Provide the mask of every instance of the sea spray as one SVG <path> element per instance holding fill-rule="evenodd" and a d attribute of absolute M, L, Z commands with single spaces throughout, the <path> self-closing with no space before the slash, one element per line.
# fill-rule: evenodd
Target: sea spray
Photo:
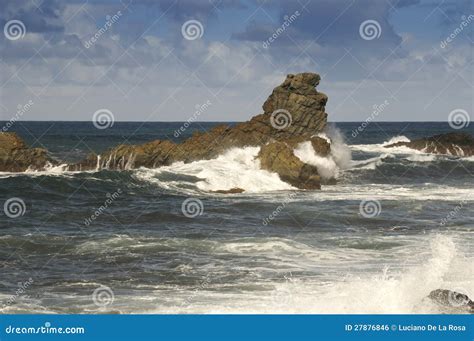
<path fill-rule="evenodd" d="M 169 166 L 161 167 L 157 169 L 138 170 L 136 176 L 141 180 L 154 182 L 160 185 L 164 185 L 160 178 L 168 174 L 173 174 L 181 176 L 188 180 L 182 182 L 176 181 L 167 184 L 168 188 L 181 189 L 189 186 L 189 176 L 199 180 L 194 184 L 199 190 L 206 191 L 224 190 L 234 188 L 241 188 L 245 190 L 245 193 L 259 193 L 273 191 L 294 189 L 292 186 L 282 181 L 276 173 L 269 172 L 260 168 L 260 163 L 257 157 L 261 147 L 246 147 L 244 148 L 232 148 L 216 158 L 209 160 L 202 160 L 189 163 L 177 162 Z"/>
<path fill-rule="evenodd" d="M 317 136 L 322 138 L 329 142 L 331 146 L 330 154 L 327 156 L 321 156 L 316 153 L 310 141 L 301 143 L 295 148 L 294 153 L 301 161 L 317 167 L 320 176 L 326 180 L 336 178 L 338 177 L 341 170 L 349 168 L 351 164 L 351 151 L 345 143 L 342 135 L 338 129 L 330 126 L 326 131 L 317 135 Z"/>

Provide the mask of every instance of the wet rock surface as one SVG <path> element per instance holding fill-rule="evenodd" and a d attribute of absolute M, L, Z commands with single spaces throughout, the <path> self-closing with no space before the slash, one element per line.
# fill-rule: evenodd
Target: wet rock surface
<path fill-rule="evenodd" d="M 26 144 L 16 133 L 6 132 L 2 132 L 0 135 L 0 171 L 9 172 L 23 172 L 27 170 L 43 170 L 46 166 L 58 164 L 57 162 L 50 157 L 46 149 L 40 148 L 29 148 Z"/>
<path fill-rule="evenodd" d="M 430 292 L 428 296 L 432 301 L 442 306 L 454 308 L 462 309 L 474 314 L 474 302 L 466 295 L 458 292 L 445 289 L 437 289 Z"/>
<path fill-rule="evenodd" d="M 461 156 L 470 156 L 474 155 L 474 139 L 470 134 L 454 132 L 454 133 L 441 134 L 415 140 L 408 142 L 399 142 L 385 146 L 387 148 L 403 146 L 428 153 Z"/>

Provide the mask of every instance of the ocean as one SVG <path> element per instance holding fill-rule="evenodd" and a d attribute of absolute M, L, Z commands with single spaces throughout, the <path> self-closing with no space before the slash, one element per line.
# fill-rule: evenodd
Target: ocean
<path fill-rule="evenodd" d="M 163 168 L 110 171 L 64 172 L 59 166 L 43 172 L 0 173 L 0 203 L 3 207 L 10 198 L 20 198 L 24 204 L 18 217 L 10 217 L 0 209 L 0 313 L 431 313 L 461 312 L 454 307 L 441 307 L 425 297 L 434 289 L 450 289 L 474 296 L 474 261 L 473 158 L 429 155 L 402 147 L 390 149 L 383 147 L 389 143 L 454 131 L 446 122 L 372 122 L 360 130 L 361 122 L 330 123 L 330 133 L 336 139 L 341 168 L 321 160 L 322 171 L 337 176 L 337 184 L 323 186 L 320 191 L 294 190 L 275 175 L 259 169 L 255 159 L 259 148 L 232 149 L 215 159 L 186 164 L 178 163 Z M 138 144 L 157 139 L 183 140 L 197 130 L 206 130 L 219 123 L 194 123 L 182 133 L 177 134 L 183 123 L 116 122 L 109 129 L 99 130 L 90 122 L 16 122 L 9 131 L 15 131 L 32 146 L 47 148 L 53 156 L 66 162 L 77 162 L 91 152 L 100 152 L 122 143 Z M 219 194 L 210 192 L 235 187 L 246 189 L 242 194 Z M 474 135 L 473 125 L 463 130 Z M 300 150 L 301 157 L 310 157 Z"/>

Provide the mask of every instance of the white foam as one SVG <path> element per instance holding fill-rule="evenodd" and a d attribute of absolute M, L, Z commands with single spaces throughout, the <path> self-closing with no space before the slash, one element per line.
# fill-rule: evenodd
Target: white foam
<path fill-rule="evenodd" d="M 301 143 L 294 149 L 294 154 L 303 162 L 317 167 L 319 175 L 324 179 L 338 178 L 341 170 L 348 168 L 351 164 L 351 154 L 350 150 L 344 142 L 343 137 L 337 129 L 333 128 L 328 128 L 327 133 L 320 133 L 316 135 L 326 140 L 331 145 L 330 154 L 327 156 L 321 156 L 316 153 L 310 141 L 308 141 Z"/>
<path fill-rule="evenodd" d="M 333 157 L 330 155 L 326 157 L 323 157 L 316 154 L 312 145 L 311 142 L 304 142 L 300 143 L 294 151 L 294 155 L 300 159 L 303 162 L 317 167 L 319 175 L 323 178 L 326 179 L 336 178 L 339 173 L 339 168 L 336 163 Z"/>
<path fill-rule="evenodd" d="M 194 176 L 202 180 L 196 183 L 197 188 L 204 191 L 226 190 L 237 187 L 243 189 L 248 193 L 255 193 L 271 191 L 295 189 L 292 186 L 280 180 L 279 175 L 260 169 L 260 163 L 257 157 L 260 147 L 246 147 L 244 148 L 233 148 L 218 157 L 214 159 L 197 161 L 189 163 L 178 162 L 171 165 L 155 169 L 141 169 L 135 174 L 139 179 L 156 182 L 165 187 L 171 188 L 180 186 L 180 182 L 162 182 L 156 178 L 164 172 L 169 172 L 181 175 Z"/>
<path fill-rule="evenodd" d="M 273 272 L 275 280 L 261 279 L 249 276 L 248 282 L 233 283 L 238 287 L 234 290 L 210 282 L 198 290 L 190 291 L 170 291 L 170 296 L 175 298 L 158 305 L 158 309 L 148 308 L 146 312 L 173 313 L 298 313 L 384 314 L 446 313 L 448 308 L 437 305 L 426 297 L 433 289 L 449 289 L 465 293 L 472 298 L 474 291 L 474 273 L 468 270 L 472 264 L 473 259 L 459 250 L 456 237 L 447 235 L 428 235 L 408 241 L 402 248 L 383 250 L 364 250 L 338 249 L 340 253 L 352 254 L 349 264 L 343 259 L 335 257 L 325 258 L 327 250 L 315 248 L 312 252 L 297 252 L 298 257 L 291 257 L 292 247 L 283 241 L 270 240 L 267 245 L 252 247 L 252 242 L 232 243 L 227 246 L 231 253 L 248 254 L 263 252 L 267 259 L 274 259 L 278 264 L 271 267 L 262 265 L 237 268 L 238 270 L 252 273 Z M 292 276 L 292 272 L 308 269 L 311 264 L 321 272 L 321 276 L 311 277 L 298 275 Z M 179 305 L 180 299 L 189 303 L 184 307 Z M 303 245 L 303 251 L 311 247 Z M 252 290 L 256 286 L 260 290 Z"/>
<path fill-rule="evenodd" d="M 386 148 L 386 146 L 399 142 L 411 142 L 408 138 L 404 136 L 396 136 L 380 144 L 369 144 L 353 145 L 349 146 L 351 150 L 364 152 L 371 153 L 380 153 L 401 154 L 424 154 L 423 152 L 404 146 Z"/>
<path fill-rule="evenodd" d="M 351 170 L 362 169 L 368 169 L 373 170 L 377 167 L 382 164 L 384 159 L 391 157 L 391 155 L 386 153 L 384 153 L 379 156 L 371 158 L 364 160 L 355 160 L 351 161 L 350 168 Z"/>
<path fill-rule="evenodd" d="M 405 136 L 401 135 L 398 136 L 392 137 L 389 141 L 385 141 L 382 145 L 387 145 L 394 144 L 400 142 L 410 142 L 412 141 Z"/>
<path fill-rule="evenodd" d="M 415 154 L 417 155 L 412 155 L 406 158 L 407 160 L 415 162 L 431 162 L 437 159 L 437 156 L 432 154 L 425 155 Z"/>

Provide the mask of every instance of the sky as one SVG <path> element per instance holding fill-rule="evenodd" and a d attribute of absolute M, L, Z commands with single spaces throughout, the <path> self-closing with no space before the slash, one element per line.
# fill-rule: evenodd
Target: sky
<path fill-rule="evenodd" d="M 262 112 L 261 106 L 274 87 L 280 84 L 288 73 L 315 72 L 322 76 L 317 89 L 330 97 L 326 109 L 330 121 L 363 121 L 370 117 L 377 121 L 446 121 L 452 111 L 459 110 L 474 115 L 473 84 L 474 0 L 223 0 L 0 0 L 0 79 L 0 120 L 33 120 L 90 121 L 96 113 L 105 110 L 113 114 L 115 121 L 244 121 Z"/>

